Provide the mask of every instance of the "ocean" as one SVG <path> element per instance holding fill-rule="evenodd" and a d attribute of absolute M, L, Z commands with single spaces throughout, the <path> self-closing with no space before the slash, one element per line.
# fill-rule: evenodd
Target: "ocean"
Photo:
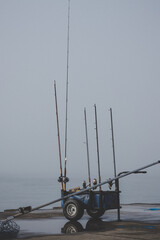
<path fill-rule="evenodd" d="M 60 183 L 58 183 L 57 178 L 45 176 L 41 177 L 32 177 L 28 176 L 26 177 L 8 176 L 4 177 L 0 176 L 0 211 L 3 211 L 7 209 L 15 209 L 24 206 L 30 206 L 35 207 L 40 205 L 51 201 L 56 199 L 60 197 Z M 146 174 L 131 175 L 133 176 L 129 176 L 120 180 L 120 188 L 121 192 L 120 196 L 120 200 L 122 204 L 140 203 L 160 203 L 160 194 L 159 179 L 159 175 Z M 83 179 L 75 178 L 69 180 L 71 181 L 67 184 L 67 189 L 78 186 L 83 186 L 81 185 Z M 60 206 L 60 202 L 54 204 L 45 208 L 50 208 Z M 108 190 L 107 185 L 103 186 L 103 190 Z M 101 181 L 106 180 L 105 178 Z"/>

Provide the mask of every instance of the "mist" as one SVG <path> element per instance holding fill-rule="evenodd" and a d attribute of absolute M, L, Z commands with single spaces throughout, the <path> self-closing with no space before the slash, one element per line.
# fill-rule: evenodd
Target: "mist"
<path fill-rule="evenodd" d="M 159 65 L 160 59 L 160 1 L 142 0 L 111 0 L 71 0 L 70 19 L 69 79 L 67 158 L 67 174 L 70 178 L 75 177 L 87 178 L 87 157 L 85 140 L 84 107 L 86 107 L 87 115 L 91 174 L 94 178 L 98 175 L 97 164 L 96 138 L 94 112 L 94 103 L 97 107 L 101 171 L 103 178 L 113 177 L 113 165 L 111 131 L 109 110 L 111 106 L 113 113 L 117 173 L 124 170 L 132 170 L 155 161 L 159 160 L 160 113 L 159 109 L 160 97 L 159 91 L 160 87 L 160 69 Z M 63 166 L 64 162 L 65 103 L 67 46 L 67 22 L 68 0 L 30 0 L 26 1 L 14 0 L 0 0 L 0 7 L 0 102 L 0 175 L 59 177 L 59 165 L 56 120 L 53 84 L 56 80 L 62 154 Z M 151 169 L 152 175 L 159 176 L 159 170 L 158 166 Z"/>

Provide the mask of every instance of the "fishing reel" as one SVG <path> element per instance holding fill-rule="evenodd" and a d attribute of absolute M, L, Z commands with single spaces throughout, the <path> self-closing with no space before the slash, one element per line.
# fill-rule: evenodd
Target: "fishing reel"
<path fill-rule="evenodd" d="M 110 177 L 108 180 L 109 181 L 108 184 L 109 189 L 111 190 L 111 189 L 113 185 L 113 180 L 112 182 Z"/>
<path fill-rule="evenodd" d="M 98 179 L 94 178 L 92 183 L 93 183 L 94 186 L 98 185 L 97 184 L 97 180 Z M 95 187 L 92 189 L 96 189 L 98 187 Z"/>
<path fill-rule="evenodd" d="M 88 187 L 85 180 L 82 182 L 82 185 L 83 189 L 87 188 Z"/>
<path fill-rule="evenodd" d="M 97 179 L 95 177 L 93 180 L 93 185 L 97 185 Z"/>
<path fill-rule="evenodd" d="M 21 207 L 18 209 L 20 213 L 25 214 L 32 211 L 32 207 L 30 206 L 26 206 L 28 207 Z"/>
<path fill-rule="evenodd" d="M 67 177 L 62 176 L 61 178 L 61 175 L 58 179 L 58 182 L 62 183 L 61 182 L 67 183 L 68 181 L 69 183 L 69 178 Z"/>
<path fill-rule="evenodd" d="M 84 190 L 85 189 L 90 186 L 88 183 L 88 186 L 85 180 L 82 182 L 82 186 Z M 93 185 L 97 185 L 97 179 L 94 178 L 93 181 Z M 93 188 L 93 189 L 97 189 L 95 188 L 97 187 Z"/>

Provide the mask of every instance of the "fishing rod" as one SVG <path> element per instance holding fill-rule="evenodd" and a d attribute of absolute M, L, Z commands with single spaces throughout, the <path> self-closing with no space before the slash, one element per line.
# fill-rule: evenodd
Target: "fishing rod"
<path fill-rule="evenodd" d="M 63 176 L 62 167 L 61 152 L 60 137 L 59 125 L 58 110 L 57 96 L 56 89 L 56 81 L 54 81 L 54 86 L 55 100 L 56 112 L 57 128 L 58 144 L 59 151 L 59 155 L 60 169 L 60 176 L 58 181 L 61 183 L 61 191 L 64 190 L 63 187 Z"/>
<path fill-rule="evenodd" d="M 98 134 L 98 130 L 97 117 L 97 113 L 96 104 L 94 105 L 95 113 L 95 118 L 96 132 L 96 138 L 97 148 L 97 152 L 98 166 L 98 170 L 99 184 L 101 184 L 101 180 L 100 167 L 100 162 L 99 151 L 99 147 Z M 99 185 L 99 191 L 101 191 L 101 185 Z"/>
<path fill-rule="evenodd" d="M 115 152 L 114 137 L 113 122 L 112 112 L 112 108 L 110 108 L 110 114 L 111 126 L 112 138 L 112 142 L 113 156 L 114 170 L 114 175 L 116 178 L 116 167 Z"/>
<path fill-rule="evenodd" d="M 90 170 L 90 165 L 89 156 L 89 152 L 88 137 L 87 123 L 86 108 L 84 108 L 84 112 L 85 126 L 86 140 L 87 155 L 88 170 L 88 175 L 89 187 L 91 187 L 91 183 Z"/>
<path fill-rule="evenodd" d="M 112 144 L 113 156 L 114 172 L 114 177 L 118 176 L 116 174 L 116 164 L 115 151 L 114 136 L 113 122 L 112 109 L 112 108 L 109 109 L 110 113 L 111 128 L 112 140 Z M 119 179 L 116 179 L 115 184 L 115 189 L 118 193 L 117 199 L 118 203 L 117 216 L 118 214 L 118 221 L 120 221 L 120 199 L 119 192 L 120 194 L 119 189 Z"/>
<path fill-rule="evenodd" d="M 127 176 L 133 174 L 133 173 L 137 173 L 144 169 L 148 168 L 155 165 L 160 164 L 160 160 L 157 161 L 140 168 L 136 169 L 135 170 L 126 172 L 111 179 L 110 178 L 107 180 L 93 186 L 89 187 L 88 187 L 77 192 L 72 193 L 64 196 L 64 197 L 59 198 L 55 200 L 39 206 L 34 208 L 29 207 L 23 208 L 24 210 L 28 209 L 28 211 L 21 212 L 7 218 L 8 219 L 2 220 L 0 222 L 0 232 L 2 227 L 3 223 L 7 224 L 7 220 L 9 222 L 14 219 L 21 216 L 30 213 L 28 212 L 32 212 L 41 208 L 43 208 L 50 205 L 63 200 L 71 197 L 77 195 L 79 195 L 88 191 L 94 189 L 98 187 L 106 184 L 110 184 L 110 182 L 112 182 Z"/>
<path fill-rule="evenodd" d="M 65 154 L 64 171 L 64 191 L 66 191 L 66 184 L 67 180 L 66 176 L 67 172 L 66 168 L 67 160 L 67 137 L 68 123 L 67 125 L 68 117 L 68 87 L 69 71 L 69 45 L 70 29 L 70 0 L 68 0 L 68 21 L 67 38 L 67 64 L 66 81 L 66 110 L 65 115 L 66 113 L 65 122 Z"/>

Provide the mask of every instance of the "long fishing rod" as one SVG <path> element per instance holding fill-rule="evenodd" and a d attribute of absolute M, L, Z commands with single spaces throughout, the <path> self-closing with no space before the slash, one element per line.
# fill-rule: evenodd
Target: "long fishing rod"
<path fill-rule="evenodd" d="M 61 182 L 61 192 L 63 189 L 63 176 L 62 167 L 61 152 L 60 137 L 59 125 L 58 110 L 57 98 L 56 87 L 56 81 L 54 81 L 54 87 L 55 99 L 56 113 L 57 127 L 58 143 L 59 155 L 60 169 L 60 173 L 59 182 Z"/>
<path fill-rule="evenodd" d="M 118 176 L 116 174 L 116 164 L 115 151 L 114 136 L 113 122 L 112 109 L 111 107 L 110 110 L 110 116 L 111 126 L 112 140 L 112 144 L 113 156 L 114 172 L 114 177 Z M 120 203 L 119 188 L 119 181 L 120 180 L 116 179 L 115 184 L 116 191 L 118 192 L 118 196 L 116 197 L 118 197 L 117 202 L 118 200 L 118 210 L 117 208 L 118 221 L 120 221 Z"/>
<path fill-rule="evenodd" d="M 70 31 L 70 0 L 68 0 L 68 21 L 67 38 L 67 64 L 66 81 L 66 110 L 65 115 L 66 113 L 65 124 L 65 155 L 64 172 L 64 179 L 66 179 L 66 172 L 67 156 L 67 137 L 68 123 L 67 125 L 68 117 L 68 87 L 69 71 L 69 41 L 70 33 L 69 35 Z M 66 192 L 66 181 L 64 181 L 64 189 Z"/>
<path fill-rule="evenodd" d="M 99 151 L 99 147 L 98 134 L 98 130 L 97 117 L 97 113 L 96 104 L 94 105 L 95 113 L 95 118 L 96 132 L 96 138 L 97 148 L 97 152 L 98 166 L 98 170 L 99 184 L 101 184 L 101 180 L 100 167 L 100 162 Z M 99 185 L 99 191 L 101 191 L 101 185 Z"/>
<path fill-rule="evenodd" d="M 91 182 L 90 171 L 90 165 L 89 156 L 89 152 L 88 137 L 87 123 L 86 108 L 84 108 L 84 112 L 85 126 L 86 140 L 87 153 L 87 157 L 88 169 L 88 174 L 89 188 L 91 186 Z"/>
<path fill-rule="evenodd" d="M 114 175 L 116 178 L 116 167 L 115 152 L 114 137 L 113 122 L 112 112 L 112 108 L 110 108 L 110 112 L 111 126 L 112 138 L 112 142 L 113 156 L 114 170 Z"/>

